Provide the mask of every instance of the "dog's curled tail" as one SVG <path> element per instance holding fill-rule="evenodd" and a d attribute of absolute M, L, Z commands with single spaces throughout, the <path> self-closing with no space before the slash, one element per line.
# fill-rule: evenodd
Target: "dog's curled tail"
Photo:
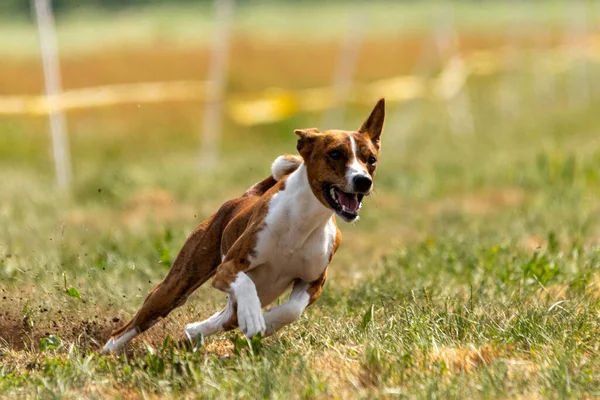
<path fill-rule="evenodd" d="M 282 155 L 275 159 L 271 167 L 272 173 L 273 178 L 277 181 L 281 180 L 285 176 L 290 174 L 294 171 L 301 165 L 303 161 L 301 157 L 296 155 Z"/>

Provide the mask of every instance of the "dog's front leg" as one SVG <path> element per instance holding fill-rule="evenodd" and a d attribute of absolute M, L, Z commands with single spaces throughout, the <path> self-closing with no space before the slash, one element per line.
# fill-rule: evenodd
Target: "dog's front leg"
<path fill-rule="evenodd" d="M 265 332 L 264 318 L 262 314 L 260 302 L 253 283 L 250 279 L 244 272 L 240 272 L 235 280 L 226 291 L 230 294 L 226 308 L 203 321 L 188 324 L 184 330 L 185 335 L 192 342 L 201 334 L 204 338 L 218 332 L 235 328 L 239 325 L 241 330 L 246 336 L 251 337 L 260 331 Z M 245 282 L 247 278 L 251 282 Z M 238 320 L 244 322 L 238 323 Z"/>
<path fill-rule="evenodd" d="M 250 338 L 260 332 L 265 332 L 265 321 L 263 316 L 261 303 L 254 283 L 244 271 L 249 269 L 247 264 L 237 261 L 227 261 L 220 265 L 212 281 L 213 286 L 218 289 L 228 293 L 230 296 L 230 301 L 233 300 L 237 306 L 237 321 L 240 329 L 246 337 Z"/>
<path fill-rule="evenodd" d="M 294 285 L 288 301 L 271 308 L 264 313 L 266 328 L 265 336 L 271 335 L 285 326 L 299 319 L 305 309 L 309 305 L 310 296 L 308 292 L 310 285 L 308 282 L 300 281 Z"/>
<path fill-rule="evenodd" d="M 297 280 L 294 285 L 288 301 L 271 308 L 264 313 L 266 328 L 265 336 L 271 335 L 285 326 L 299 319 L 306 307 L 312 304 L 319 296 L 326 279 L 326 271 L 320 278 L 313 282 L 309 282 Z"/>

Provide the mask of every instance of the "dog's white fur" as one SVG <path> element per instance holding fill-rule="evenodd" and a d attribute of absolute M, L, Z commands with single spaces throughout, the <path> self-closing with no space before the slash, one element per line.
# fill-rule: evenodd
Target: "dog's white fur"
<path fill-rule="evenodd" d="M 294 287 L 288 301 L 273 307 L 264 313 L 266 328 L 265 336 L 268 336 L 279 330 L 285 326 L 299 319 L 305 309 L 308 305 L 310 298 L 307 292 L 309 285 L 307 282 L 302 282 Z"/>
<path fill-rule="evenodd" d="M 103 348 L 103 352 L 115 352 L 119 351 L 131 341 L 138 333 L 136 329 L 131 329 L 121 336 L 114 338 L 110 338 Z"/>
<path fill-rule="evenodd" d="M 213 316 L 201 322 L 192 323 L 187 325 L 184 330 L 185 336 L 191 341 L 195 340 L 200 333 L 204 337 L 206 337 L 223 330 L 224 324 L 230 319 L 234 312 L 234 302 L 229 300 L 227 306 L 223 311 L 215 313 Z"/>
<path fill-rule="evenodd" d="M 257 293 L 255 283 L 243 272 L 238 272 L 236 279 L 231 286 L 234 299 L 237 303 L 237 311 L 239 328 L 247 337 L 251 337 L 258 333 L 265 330 L 265 323 L 261 308 L 261 303 Z"/>
<path fill-rule="evenodd" d="M 271 169 L 273 178 L 277 181 L 281 180 L 288 172 L 292 168 L 296 166 L 302 162 L 301 157 L 289 155 L 283 155 L 276 158 L 272 164 Z"/>
<path fill-rule="evenodd" d="M 348 134 L 351 142 L 352 156 L 352 161 L 346 172 L 346 178 L 348 186 L 343 190 L 350 192 L 354 191 L 353 185 L 353 181 L 354 177 L 359 176 L 370 176 L 366 170 L 363 165 L 358 162 L 357 151 L 357 145 L 355 140 L 352 135 Z"/>

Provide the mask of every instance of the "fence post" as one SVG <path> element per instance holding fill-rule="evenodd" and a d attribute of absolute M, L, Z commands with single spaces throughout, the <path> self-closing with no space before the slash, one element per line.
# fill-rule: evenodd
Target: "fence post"
<path fill-rule="evenodd" d="M 212 169 L 217 162 L 220 143 L 224 97 L 226 88 L 228 67 L 228 57 L 230 37 L 230 24 L 233 16 L 234 0 L 215 0 L 215 27 L 210 60 L 207 83 L 207 93 L 202 130 L 202 144 L 200 154 L 200 164 L 202 168 Z"/>
<path fill-rule="evenodd" d="M 57 103 L 62 90 L 58 49 L 54 20 L 51 7 L 50 0 L 33 0 L 41 52 L 42 57 L 46 96 L 49 114 L 49 126 L 51 135 L 53 155 L 57 182 L 59 189 L 69 189 L 71 182 L 71 167 L 65 115 Z"/>

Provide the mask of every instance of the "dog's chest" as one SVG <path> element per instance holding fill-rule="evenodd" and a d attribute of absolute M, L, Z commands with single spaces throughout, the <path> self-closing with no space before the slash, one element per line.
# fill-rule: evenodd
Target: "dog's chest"
<path fill-rule="evenodd" d="M 267 231 L 257 247 L 259 257 L 265 264 L 269 264 L 270 268 L 279 277 L 292 280 L 298 278 L 309 282 L 318 279 L 328 264 L 331 254 L 333 242 L 335 238 L 336 228 L 331 220 L 322 227 L 316 230 L 306 237 L 298 233 L 302 230 L 297 230 L 292 227 L 286 230 Z"/>
<path fill-rule="evenodd" d="M 265 228 L 259 233 L 255 250 L 257 261 L 261 264 L 266 264 L 269 273 L 282 280 L 291 280 L 299 278 L 309 282 L 318 279 L 328 265 L 330 258 L 336 234 L 336 227 L 330 212 L 313 198 L 305 200 L 303 196 L 298 196 L 289 189 L 277 194 L 273 199 L 265 219 Z"/>

